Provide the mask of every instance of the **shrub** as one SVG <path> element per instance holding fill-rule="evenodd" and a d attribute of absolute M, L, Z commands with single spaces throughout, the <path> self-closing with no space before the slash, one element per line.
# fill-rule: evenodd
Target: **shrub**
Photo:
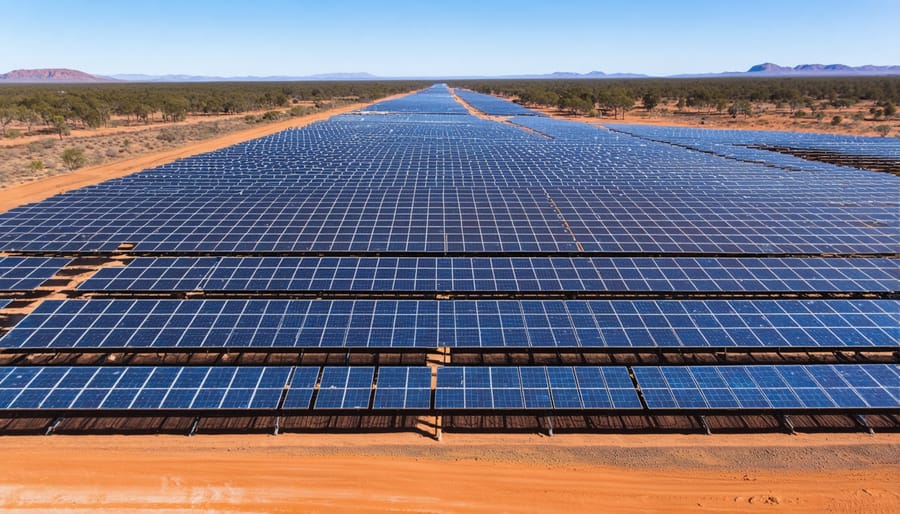
<path fill-rule="evenodd" d="M 87 161 L 84 151 L 80 148 L 69 148 L 63 151 L 62 157 L 63 163 L 71 170 L 75 170 L 84 166 Z"/>
<path fill-rule="evenodd" d="M 833 126 L 837 126 L 841 124 L 843 120 L 842 116 L 836 115 L 832 117 L 831 124 Z"/>
<path fill-rule="evenodd" d="M 114 158 L 118 156 L 119 152 L 117 149 L 113 148 L 108 148 L 105 153 L 106 156 L 110 158 Z"/>
<path fill-rule="evenodd" d="M 875 126 L 873 130 L 877 133 L 882 137 L 886 137 L 888 133 L 890 133 L 892 127 L 888 125 L 877 125 L 879 126 Z"/>
<path fill-rule="evenodd" d="M 21 136 L 21 131 L 17 129 L 9 129 L 7 132 L 7 137 L 11 139 L 13 139 L 17 138 Z"/>
<path fill-rule="evenodd" d="M 281 117 L 281 113 L 277 111 L 266 111 L 262 116 L 262 120 L 267 121 L 273 121 L 277 120 Z"/>
<path fill-rule="evenodd" d="M 803 118 L 807 116 L 807 112 L 801 109 L 802 110 L 798 110 L 794 113 L 794 117 L 797 118 Z"/>
<path fill-rule="evenodd" d="M 157 139 L 165 142 L 172 143 L 180 140 L 181 138 L 177 131 L 170 129 L 162 129 L 157 136 Z"/>
<path fill-rule="evenodd" d="M 32 172 L 38 172 L 44 169 L 44 165 L 42 161 L 40 160 L 32 160 L 30 163 L 29 167 Z"/>

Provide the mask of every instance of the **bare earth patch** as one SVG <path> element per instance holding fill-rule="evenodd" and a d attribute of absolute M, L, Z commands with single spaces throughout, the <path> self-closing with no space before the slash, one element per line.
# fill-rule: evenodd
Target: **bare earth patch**
<path fill-rule="evenodd" d="M 653 435 L 560 435 L 550 438 L 534 435 L 446 434 L 442 443 L 412 433 L 391 434 L 315 435 L 310 434 L 213 436 L 29 436 L 0 438 L 0 448 L 9 464 L 0 468 L 0 508 L 7 512 L 178 512 L 190 509 L 219 512 L 529 512 L 552 513 L 593 512 L 779 512 L 802 513 L 850 512 L 887 513 L 900 510 L 900 486 L 895 479 L 900 469 L 900 438 L 896 435 Z"/>

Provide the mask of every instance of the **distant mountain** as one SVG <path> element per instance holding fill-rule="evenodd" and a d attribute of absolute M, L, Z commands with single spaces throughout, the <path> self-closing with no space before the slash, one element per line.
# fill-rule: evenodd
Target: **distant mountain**
<path fill-rule="evenodd" d="M 829 75 L 834 76 L 839 75 L 843 76 L 866 75 L 895 75 L 900 74 L 900 66 L 886 66 L 866 65 L 857 67 L 853 67 L 842 64 L 831 64 L 827 65 L 819 64 L 802 64 L 792 68 L 770 63 L 764 63 L 753 66 L 747 70 L 746 74 L 761 75 L 781 75 L 804 76 Z"/>
<path fill-rule="evenodd" d="M 14 70 L 4 74 L 0 74 L 0 82 L 13 83 L 73 83 L 96 82 L 114 82 L 118 79 L 107 77 L 93 75 L 77 70 L 61 68 L 45 68 L 43 69 L 24 69 Z"/>

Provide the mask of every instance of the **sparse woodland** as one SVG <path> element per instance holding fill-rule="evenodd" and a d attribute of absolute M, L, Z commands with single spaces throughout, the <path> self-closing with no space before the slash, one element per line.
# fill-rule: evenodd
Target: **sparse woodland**
<path fill-rule="evenodd" d="M 180 121 L 191 115 L 239 114 L 247 112 L 288 107 L 292 105 L 330 103 L 340 99 L 364 102 L 422 87 L 428 84 L 409 81 L 339 82 L 192 83 L 128 84 L 36 84 L 0 85 L 0 130 L 5 137 L 11 125 L 15 125 L 20 136 L 40 131 L 64 137 L 73 128 L 97 128 L 116 123 L 150 123 L 156 121 Z"/>
<path fill-rule="evenodd" d="M 522 104 L 557 108 L 571 113 L 624 119 L 626 112 L 638 108 L 650 110 L 660 105 L 672 105 L 677 111 L 738 116 L 752 116 L 760 104 L 772 105 L 794 117 L 816 117 L 825 110 L 845 110 L 848 118 L 861 112 L 853 107 L 865 105 L 862 116 L 875 121 L 893 119 L 896 115 L 896 106 L 900 101 L 900 77 L 736 78 L 633 79 L 513 80 L 489 80 L 455 81 L 451 86 L 468 88 L 479 92 L 515 98 Z"/>

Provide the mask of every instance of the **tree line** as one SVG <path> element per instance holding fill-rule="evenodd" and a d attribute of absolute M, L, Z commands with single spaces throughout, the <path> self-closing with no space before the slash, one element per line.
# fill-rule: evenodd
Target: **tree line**
<path fill-rule="evenodd" d="M 885 116 L 900 102 L 900 77 L 831 77 L 785 78 L 728 77 L 724 78 L 685 78 L 595 79 L 485 80 L 454 81 L 450 86 L 468 88 L 479 92 L 517 98 L 521 104 L 548 106 L 578 114 L 599 113 L 616 117 L 622 116 L 640 101 L 642 107 L 651 110 L 664 101 L 677 102 L 678 108 L 721 112 L 726 111 L 733 115 L 749 114 L 751 103 L 768 102 L 787 108 L 792 112 L 802 107 L 814 108 L 823 104 L 838 108 L 850 107 L 862 101 L 875 101 Z"/>
<path fill-rule="evenodd" d="M 0 129 L 5 136 L 8 126 L 15 121 L 27 126 L 27 132 L 39 126 L 50 127 L 62 137 L 73 127 L 97 128 L 109 124 L 112 116 L 125 117 L 128 121 L 149 122 L 155 119 L 166 121 L 182 121 L 188 115 L 209 114 L 236 114 L 251 111 L 285 107 L 301 101 L 328 102 L 341 99 L 366 102 L 427 86 L 429 83 L 413 81 L 344 81 L 340 82 L 293 82 L 114 84 L 33 84 L 0 85 Z"/>

